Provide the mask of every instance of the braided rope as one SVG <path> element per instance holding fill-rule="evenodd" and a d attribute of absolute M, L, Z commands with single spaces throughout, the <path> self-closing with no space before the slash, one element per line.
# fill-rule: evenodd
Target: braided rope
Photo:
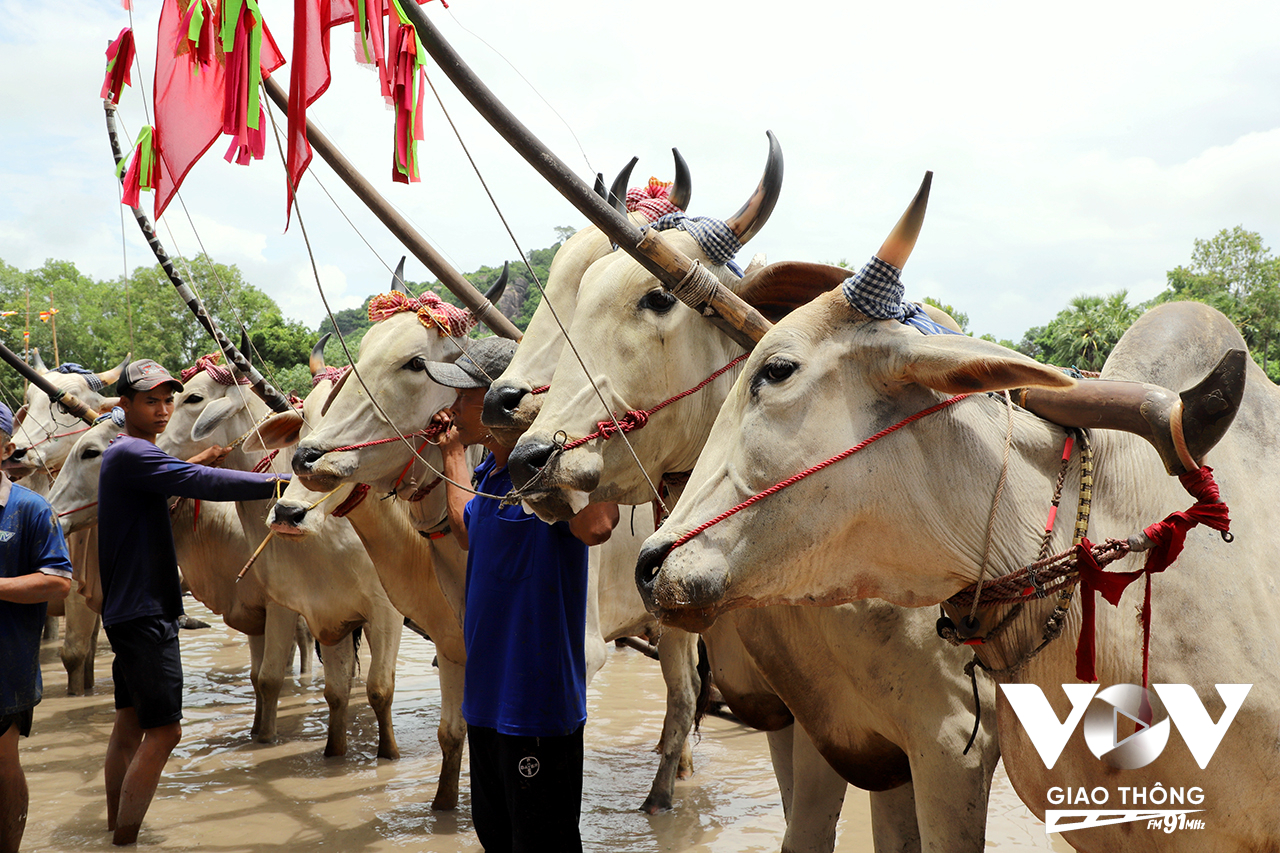
<path fill-rule="evenodd" d="M 970 394 L 961 394 L 950 398 L 912 415 L 864 440 L 858 444 L 756 494 L 710 520 L 687 532 L 675 540 L 669 550 L 673 551 L 704 531 L 768 496 L 774 494 L 811 475 L 864 449 L 876 441 L 921 418 L 947 408 L 967 398 Z"/>

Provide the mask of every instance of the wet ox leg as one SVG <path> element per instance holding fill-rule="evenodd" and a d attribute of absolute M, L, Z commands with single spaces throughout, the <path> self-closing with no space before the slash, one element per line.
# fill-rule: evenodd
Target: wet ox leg
<path fill-rule="evenodd" d="M 820 754 L 803 728 L 794 724 L 787 729 L 791 734 L 791 804 L 787 817 L 787 826 L 782 846 L 783 853 L 831 853 L 835 846 L 837 825 L 848 785 Z"/>
<path fill-rule="evenodd" d="M 461 762 L 466 741 L 466 725 L 461 712 L 465 665 L 452 662 L 437 655 L 437 663 L 441 694 L 441 715 L 438 731 L 438 739 L 442 753 L 442 763 L 438 785 L 432 808 L 436 810 L 450 810 L 456 808 L 459 794 Z"/>
<path fill-rule="evenodd" d="M 921 840 L 916 814 L 915 790 L 911 782 L 890 790 L 870 793 L 870 806 L 875 853 L 900 853 L 904 851 L 917 851 L 921 849 Z"/>
<path fill-rule="evenodd" d="M 347 718 L 351 688 L 356 666 L 356 655 L 353 635 L 349 634 L 331 646 L 326 646 L 321 654 L 325 678 L 324 695 L 330 710 L 328 737 L 324 753 L 325 757 L 337 757 L 345 755 L 347 748 Z"/>
<path fill-rule="evenodd" d="M 688 736 L 693 724 L 696 703 L 701 681 L 697 671 L 697 635 L 673 628 L 667 628 L 658 644 L 659 659 L 667 691 L 666 711 L 659 748 L 661 756 L 658 770 L 648 796 L 640 808 L 644 812 L 654 814 L 672 808 L 675 782 L 685 752 L 688 748 Z M 691 769 L 691 756 L 687 762 Z"/>
<path fill-rule="evenodd" d="M 263 636 L 250 638 L 251 662 L 251 678 L 255 692 L 255 718 L 251 735 L 260 743 L 271 743 L 277 739 L 277 715 L 279 699 L 285 674 L 292 656 L 295 626 L 298 618 L 296 613 L 276 604 L 267 604 Z"/>
<path fill-rule="evenodd" d="M 369 673 L 366 682 L 366 694 L 379 723 L 378 758 L 397 760 L 400 756 L 393 729 L 392 706 L 395 689 L 395 667 L 403 630 L 404 617 L 386 600 L 365 626 L 365 634 L 368 639 L 371 658 Z"/>

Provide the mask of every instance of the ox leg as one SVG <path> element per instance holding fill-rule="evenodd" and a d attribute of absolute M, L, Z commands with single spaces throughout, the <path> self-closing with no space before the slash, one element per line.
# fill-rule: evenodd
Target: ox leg
<path fill-rule="evenodd" d="M 387 602 L 378 614 L 365 627 L 371 658 L 370 668 L 366 681 L 366 694 L 379 723 L 378 757 L 393 760 L 398 759 L 400 755 L 394 734 L 392 709 L 395 687 L 395 666 L 403 630 L 404 617 Z"/>
<path fill-rule="evenodd" d="M 293 650 L 294 627 L 298 618 L 297 613 L 271 603 L 266 609 L 264 633 L 261 639 L 261 655 L 255 686 L 256 699 L 255 724 L 254 738 L 261 743 L 271 743 L 277 739 L 277 716 L 280 694 Z"/>
<path fill-rule="evenodd" d="M 58 638 L 59 630 L 58 615 L 51 613 L 47 615 L 42 633 L 42 640 L 54 640 Z"/>
<path fill-rule="evenodd" d="M 794 789 L 794 771 L 793 764 L 795 723 L 781 729 L 765 732 L 770 751 L 771 761 L 779 788 L 784 810 L 784 816 L 789 825 L 793 811 Z"/>
<path fill-rule="evenodd" d="M 820 754 L 803 728 L 794 724 L 788 728 L 793 731 L 792 767 L 793 781 L 792 803 L 782 846 L 783 853 L 831 853 L 835 847 L 837 826 L 847 788 L 846 782 Z"/>
<path fill-rule="evenodd" d="M 438 731 L 438 739 L 442 754 L 442 765 L 436 794 L 432 804 L 433 810 L 451 810 L 456 808 L 459 796 L 461 764 L 465 745 L 467 728 L 461 712 L 465 665 L 452 662 L 437 654 L 437 663 L 441 695 L 441 715 Z"/>
<path fill-rule="evenodd" d="M 250 678 L 255 697 L 255 707 L 254 718 L 250 733 L 251 737 L 256 738 L 263 725 L 263 714 L 261 694 L 259 686 L 259 678 L 264 651 L 265 641 L 264 637 L 260 635 L 248 635 L 248 642 L 250 653 Z"/>
<path fill-rule="evenodd" d="M 658 644 L 660 663 L 666 687 L 666 709 L 659 749 L 661 755 L 658 770 L 648 796 L 640 809 L 652 815 L 672 808 L 675 782 L 685 752 L 688 747 L 688 737 L 693 724 L 695 709 L 700 683 L 697 667 L 698 658 L 697 635 L 673 628 L 667 628 Z"/>
<path fill-rule="evenodd" d="M 917 819 L 914 785 L 909 782 L 891 790 L 870 793 L 870 806 L 875 853 L 914 853 L 921 850 L 921 840 Z"/>
<path fill-rule="evenodd" d="M 917 753 L 910 763 L 915 791 L 915 810 L 922 851 L 977 853 L 985 848 L 985 832 L 992 775 L 999 758 L 999 748 L 995 727 L 992 723 L 980 731 L 968 756 L 950 753 L 941 746 L 947 741 L 941 733 L 938 740 Z M 983 716 L 984 724 L 995 714 Z M 995 707 L 992 701 L 985 710 Z"/>
<path fill-rule="evenodd" d="M 303 618 L 300 615 L 296 617 L 294 641 L 297 649 L 299 662 L 299 675 L 309 675 L 313 668 L 314 640 Z"/>
<path fill-rule="evenodd" d="M 347 748 L 347 719 L 352 681 L 355 675 L 356 655 L 353 636 L 349 634 L 331 646 L 326 646 L 321 656 L 325 677 L 324 695 L 330 711 L 328 737 L 324 753 L 325 757 L 339 757 L 345 755 Z"/>
<path fill-rule="evenodd" d="M 73 589 L 65 600 L 66 622 L 60 656 L 68 677 L 68 695 L 77 696 L 92 692 L 94 681 L 94 659 L 96 652 L 97 636 L 101 621 L 100 616 L 89 608 L 87 600 L 77 591 Z"/>

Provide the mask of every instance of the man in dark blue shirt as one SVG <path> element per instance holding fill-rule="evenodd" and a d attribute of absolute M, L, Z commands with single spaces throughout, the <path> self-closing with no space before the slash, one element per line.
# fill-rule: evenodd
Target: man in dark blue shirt
<path fill-rule="evenodd" d="M 10 480 L 0 471 L 0 650 L 4 650 L 0 660 L 0 853 L 17 852 L 25 829 L 28 803 L 28 789 L 18 754 L 18 738 L 30 735 L 34 707 L 41 699 L 42 685 L 38 653 L 49 600 L 63 599 L 70 591 L 72 571 L 63 535 L 52 510 L 44 498 Z M 12 441 L 13 415 L 9 407 L 0 402 L 0 460 L 7 460 L 16 448 Z"/>
<path fill-rule="evenodd" d="M 260 500 L 271 496 L 286 475 L 221 470 L 192 463 L 219 459 L 223 449 L 213 448 L 190 462 L 179 461 L 155 447 L 156 437 L 166 428 L 182 385 L 154 360 L 139 360 L 126 365 L 117 386 L 125 421 L 124 430 L 103 453 L 99 482 L 99 558 L 103 595 L 103 624 L 115 654 L 114 667 L 116 718 L 105 761 L 108 824 L 116 846 L 135 843 L 143 818 L 153 798 L 165 762 L 181 736 L 182 671 L 178 645 L 178 619 L 182 612 L 180 582 L 167 502 L 169 495 L 216 501 Z"/>
<path fill-rule="evenodd" d="M 460 389 L 451 411 L 453 427 L 441 441 L 452 530 L 468 555 L 464 625 L 467 659 L 462 713 L 468 725 L 473 823 L 486 853 L 521 853 L 544 850 L 571 853 L 582 850 L 579 829 L 583 766 L 583 729 L 586 717 L 584 644 L 587 588 L 587 546 L 607 541 L 619 517 L 616 504 L 590 504 L 569 521 L 548 525 L 518 506 L 503 507 L 499 498 L 512 490 L 506 462 L 512 449 L 499 444 L 479 420 L 487 387 L 509 364 L 516 344 L 502 338 L 467 341 L 467 352 L 454 364 L 428 362 L 427 373 L 437 383 Z M 491 452 L 474 473 L 479 494 L 471 499 L 462 484 L 468 476 L 464 447 L 479 443 Z"/>

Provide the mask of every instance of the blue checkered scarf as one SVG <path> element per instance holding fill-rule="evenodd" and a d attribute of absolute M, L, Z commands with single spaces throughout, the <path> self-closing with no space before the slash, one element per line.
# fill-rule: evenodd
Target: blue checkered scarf
<path fill-rule="evenodd" d="M 105 385 L 99 377 L 93 372 L 76 363 L 63 363 L 54 371 L 65 374 L 78 374 L 84 376 L 91 390 L 96 393 L 100 393 L 104 390 Z"/>
<path fill-rule="evenodd" d="M 742 271 L 731 261 L 743 245 L 725 221 L 709 217 L 692 217 L 683 212 L 676 212 L 662 216 L 650 225 L 653 230 L 660 231 L 676 228 L 690 234 L 697 242 L 711 264 L 728 266 L 738 277 L 742 277 Z"/>
<path fill-rule="evenodd" d="M 925 334 L 960 334 L 935 322 L 917 305 L 903 301 L 904 290 L 900 269 L 874 256 L 858 273 L 842 282 L 842 293 L 853 308 L 874 319 L 894 319 L 917 328 Z"/>

